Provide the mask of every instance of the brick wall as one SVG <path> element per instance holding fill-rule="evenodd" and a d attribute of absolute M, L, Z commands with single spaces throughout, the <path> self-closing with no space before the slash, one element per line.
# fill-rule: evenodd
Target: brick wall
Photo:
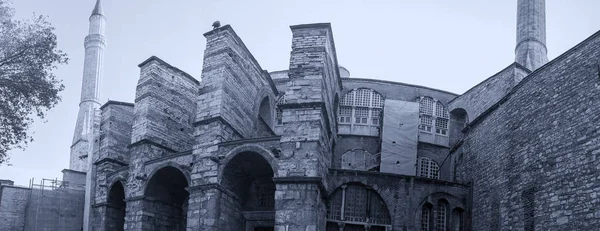
<path fill-rule="evenodd" d="M 125 163 L 129 163 L 129 150 L 127 146 L 131 143 L 131 135 L 134 116 L 133 109 L 134 111 L 134 104 L 114 101 L 109 101 L 99 109 L 102 109 L 101 118 L 101 123 L 100 128 L 102 132 L 100 135 L 100 148 L 101 150 L 98 159 L 110 158 Z"/>
<path fill-rule="evenodd" d="M 540 230 L 595 230 L 600 224 L 600 216 L 596 208 L 600 205 L 597 196 L 599 190 L 598 175 L 600 136 L 597 122 L 600 118 L 600 103 L 598 99 L 600 90 L 600 81 L 597 63 L 600 58 L 600 33 L 596 33 L 586 40 L 528 76 L 492 111 L 472 126 L 462 147 L 465 152 L 464 162 L 459 169 L 460 177 L 473 183 L 473 230 Z"/>
<path fill-rule="evenodd" d="M 24 230 L 25 226 L 25 215 L 29 197 L 31 190 L 27 188 L 16 187 L 8 185 L 2 185 L 0 188 L 0 230 Z"/>

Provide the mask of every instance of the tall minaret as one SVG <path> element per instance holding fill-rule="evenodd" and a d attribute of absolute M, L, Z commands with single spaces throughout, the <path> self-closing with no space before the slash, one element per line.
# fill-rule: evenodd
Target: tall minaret
<path fill-rule="evenodd" d="M 103 68 L 104 50 L 106 46 L 105 31 L 105 17 L 103 13 L 101 0 L 97 0 L 96 4 L 89 19 L 90 24 L 89 29 L 89 34 L 85 39 L 85 54 L 81 96 L 78 115 L 70 155 L 70 169 L 77 171 L 87 172 L 88 168 L 88 163 L 91 159 L 91 150 L 90 146 L 93 142 L 94 117 L 96 116 L 96 111 L 100 106 L 99 97 L 100 89 L 100 83 L 103 72 Z"/>
<path fill-rule="evenodd" d="M 545 0 L 518 0 L 517 21 L 517 33 L 516 58 L 516 62 L 526 67 L 530 70 L 533 71 L 540 67 L 548 62 L 547 54 L 546 41 L 545 3 Z"/>

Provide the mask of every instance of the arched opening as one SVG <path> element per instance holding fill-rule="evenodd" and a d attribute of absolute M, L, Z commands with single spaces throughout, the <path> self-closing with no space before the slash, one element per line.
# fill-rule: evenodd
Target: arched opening
<path fill-rule="evenodd" d="M 147 184 L 145 192 L 145 198 L 144 211 L 151 214 L 147 223 L 150 224 L 152 230 L 186 230 L 188 200 L 189 194 L 186 188 L 188 185 L 188 181 L 184 174 L 178 169 L 171 166 L 167 166 L 155 172 L 151 177 Z"/>
<path fill-rule="evenodd" d="M 261 102 L 259 108 L 259 119 L 261 119 L 270 127 L 272 127 L 272 112 L 269 98 L 267 97 L 265 97 Z"/>
<path fill-rule="evenodd" d="M 433 207 L 430 203 L 426 203 L 422 206 L 421 210 L 420 223 L 421 224 L 420 229 L 422 231 L 427 231 L 434 230 L 433 227 L 433 214 L 432 216 Z"/>
<path fill-rule="evenodd" d="M 384 231 L 388 228 L 391 228 L 391 219 L 386 204 L 376 191 L 361 184 L 352 183 L 343 185 L 336 189 L 329 199 L 327 213 L 327 231 L 354 230 L 364 230 L 369 226 L 371 231 Z"/>
<path fill-rule="evenodd" d="M 448 202 L 442 199 L 438 201 L 438 202 L 435 209 L 435 226 L 436 230 L 443 231 L 447 231 L 449 226 L 447 216 L 448 218 Z"/>
<path fill-rule="evenodd" d="M 462 131 L 466 126 L 468 122 L 468 117 L 467 113 L 464 109 L 460 108 L 456 108 L 450 112 L 450 119 L 451 123 L 450 128 L 450 145 L 452 146 L 464 138 L 463 135 Z"/>
<path fill-rule="evenodd" d="M 460 208 L 455 208 L 452 213 L 452 226 L 451 230 L 454 231 L 463 231 L 464 229 L 464 210 Z"/>
<path fill-rule="evenodd" d="M 118 181 L 112 185 L 109 191 L 107 201 L 107 207 L 106 211 L 107 215 L 106 224 L 106 229 L 113 231 L 120 231 L 124 230 L 125 216 L 125 211 L 126 207 L 124 187 L 120 181 Z"/>
<path fill-rule="evenodd" d="M 342 156 L 342 169 L 358 170 L 365 171 L 372 171 L 379 167 L 379 161 L 377 156 L 372 154 L 365 150 L 361 149 L 353 149 L 345 152 Z"/>
<path fill-rule="evenodd" d="M 259 154 L 254 152 L 241 152 L 234 157 L 224 166 L 221 184 L 234 194 L 235 198 L 225 201 L 232 204 L 226 212 L 225 216 L 232 217 L 231 221 L 240 221 L 240 223 L 230 222 L 224 230 L 273 230 L 275 223 L 275 184 L 272 179 L 274 175 L 273 169 L 267 160 Z"/>
<path fill-rule="evenodd" d="M 379 136 L 383 118 L 384 97 L 372 89 L 364 88 L 358 88 L 346 93 L 341 99 L 337 108 L 338 132 L 342 134 L 373 136 Z"/>

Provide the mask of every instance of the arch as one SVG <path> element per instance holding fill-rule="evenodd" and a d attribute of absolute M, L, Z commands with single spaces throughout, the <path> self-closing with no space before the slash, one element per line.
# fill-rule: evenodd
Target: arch
<path fill-rule="evenodd" d="M 433 222 L 433 205 L 430 203 L 425 203 L 419 208 L 421 208 L 420 212 L 421 211 L 419 219 L 420 225 L 420 230 L 423 231 L 427 231 L 434 230 L 433 227 L 434 227 Z"/>
<path fill-rule="evenodd" d="M 187 209 L 189 193 L 186 189 L 189 185 L 189 179 L 184 172 L 177 164 L 168 162 L 153 171 L 146 183 L 144 191 L 144 199 L 143 210 L 154 215 L 148 218 L 147 222 L 156 230 L 185 230 L 187 221 Z"/>
<path fill-rule="evenodd" d="M 125 218 L 126 207 L 125 194 L 125 189 L 124 184 L 119 180 L 115 180 L 111 185 L 108 192 L 107 199 L 106 215 L 105 226 L 107 230 L 111 230 L 120 231 L 124 230 Z"/>
<path fill-rule="evenodd" d="M 337 119 L 338 129 L 339 133 L 358 135 L 379 136 L 383 113 L 384 101 L 384 96 L 372 89 L 368 88 L 355 88 L 345 93 L 341 98 L 337 107 Z"/>
<path fill-rule="evenodd" d="M 455 231 L 461 231 L 465 230 L 464 211 L 464 209 L 457 207 L 452 210 L 451 225 L 451 226 L 450 230 Z"/>
<path fill-rule="evenodd" d="M 245 144 L 234 148 L 226 154 L 224 158 L 221 162 L 218 175 L 222 181 L 223 176 L 223 172 L 225 165 L 230 162 L 233 158 L 242 153 L 247 153 L 252 152 L 258 154 L 268 162 L 270 167 L 275 175 L 278 171 L 278 166 L 275 158 L 273 154 L 269 151 L 263 147 L 255 144 Z"/>
<path fill-rule="evenodd" d="M 263 119 L 267 124 L 268 126 L 272 127 L 272 113 L 270 101 L 269 97 L 267 96 L 268 97 L 264 97 L 261 102 L 259 108 L 259 117 Z"/>
<path fill-rule="evenodd" d="M 152 178 L 156 173 L 158 171 L 166 167 L 171 167 L 175 168 L 181 172 L 185 178 L 188 184 L 188 186 L 191 182 L 191 177 L 190 173 L 187 169 L 187 167 L 176 162 L 172 161 L 168 161 L 155 165 L 151 172 L 147 175 L 147 179 L 148 179 Z M 146 188 L 149 181 L 150 180 L 147 180 L 144 185 L 144 188 Z"/>
<path fill-rule="evenodd" d="M 468 123 L 468 115 L 465 109 L 461 108 L 454 108 L 450 113 L 450 145 L 452 146 L 464 138 L 464 135 L 462 131 L 467 125 Z"/>
<path fill-rule="evenodd" d="M 328 230 L 335 229 L 336 225 L 343 225 L 347 227 L 352 226 L 356 226 L 357 223 L 362 225 L 357 227 L 368 225 L 372 228 L 369 230 L 386 230 L 386 228 L 391 227 L 391 217 L 386 203 L 377 191 L 361 183 L 354 182 L 344 184 L 337 188 L 328 196 L 327 213 Z"/>
<path fill-rule="evenodd" d="M 367 151 L 363 149 L 350 149 L 343 153 L 341 157 L 342 159 L 342 163 L 341 165 L 342 169 L 348 169 L 355 170 L 368 171 L 379 166 L 379 162 L 377 156 L 372 154 Z"/>
<path fill-rule="evenodd" d="M 262 214 L 267 216 L 275 211 L 275 184 L 273 181 L 274 173 L 277 168 L 273 166 L 273 158 L 268 151 L 256 146 L 249 145 L 236 148 L 228 154 L 220 170 L 220 175 L 219 179 L 220 183 L 227 191 L 227 196 L 232 199 L 221 199 L 224 203 L 228 203 L 231 205 L 228 211 L 229 216 L 246 218 L 244 222 L 240 221 L 231 223 L 229 229 L 243 230 L 252 229 L 259 224 L 262 227 L 274 227 L 275 223 L 274 217 L 266 219 L 255 220 L 261 216 L 244 217 L 245 212 L 252 212 L 252 214 Z"/>
<path fill-rule="evenodd" d="M 419 129 L 422 132 L 430 133 L 444 136 L 448 136 L 449 122 L 449 117 L 448 108 L 446 104 L 432 97 L 428 96 L 422 96 L 418 97 L 416 101 L 420 104 L 419 111 L 420 124 Z"/>
<path fill-rule="evenodd" d="M 430 178 L 435 179 L 439 179 L 440 177 L 440 173 L 439 175 L 440 170 L 439 165 L 433 159 L 426 157 L 419 157 L 417 161 L 417 176 Z"/>

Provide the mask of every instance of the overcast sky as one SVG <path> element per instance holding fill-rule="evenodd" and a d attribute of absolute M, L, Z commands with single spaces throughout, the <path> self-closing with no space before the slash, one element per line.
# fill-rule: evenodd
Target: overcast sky
<path fill-rule="evenodd" d="M 512 63 L 514 59 L 516 24 L 516 0 L 410 0 L 340 0 L 336 1 L 318 0 L 285 1 L 281 0 L 223 1 L 211 0 L 103 0 L 107 24 L 107 46 L 101 90 L 101 103 L 111 100 L 133 102 L 139 74 L 138 64 L 154 55 L 200 79 L 205 41 L 202 34 L 210 30 L 212 22 L 219 19 L 222 25 L 230 24 L 262 66 L 269 71 L 288 69 L 291 40 L 290 25 L 325 22 L 331 22 L 333 31 L 339 64 L 345 66 L 353 77 L 380 79 L 427 86 L 460 94 Z M 32 177 L 38 182 L 41 178 L 62 179 L 61 169 L 68 168 L 70 149 L 80 97 L 84 50 L 83 42 L 88 30 L 88 19 L 96 0 L 13 0 L 19 18 L 30 17 L 32 13 L 47 15 L 56 29 L 59 47 L 69 55 L 70 62 L 56 70 L 56 75 L 64 81 L 65 91 L 61 92 L 63 101 L 48 114 L 46 123 L 36 122 L 32 129 L 35 141 L 25 151 L 15 150 L 10 153 L 12 166 L 0 165 L 0 179 L 13 179 L 17 185 L 26 185 Z M 549 59 L 553 59 L 600 29 L 600 0 L 547 0 L 547 43 Z"/>

